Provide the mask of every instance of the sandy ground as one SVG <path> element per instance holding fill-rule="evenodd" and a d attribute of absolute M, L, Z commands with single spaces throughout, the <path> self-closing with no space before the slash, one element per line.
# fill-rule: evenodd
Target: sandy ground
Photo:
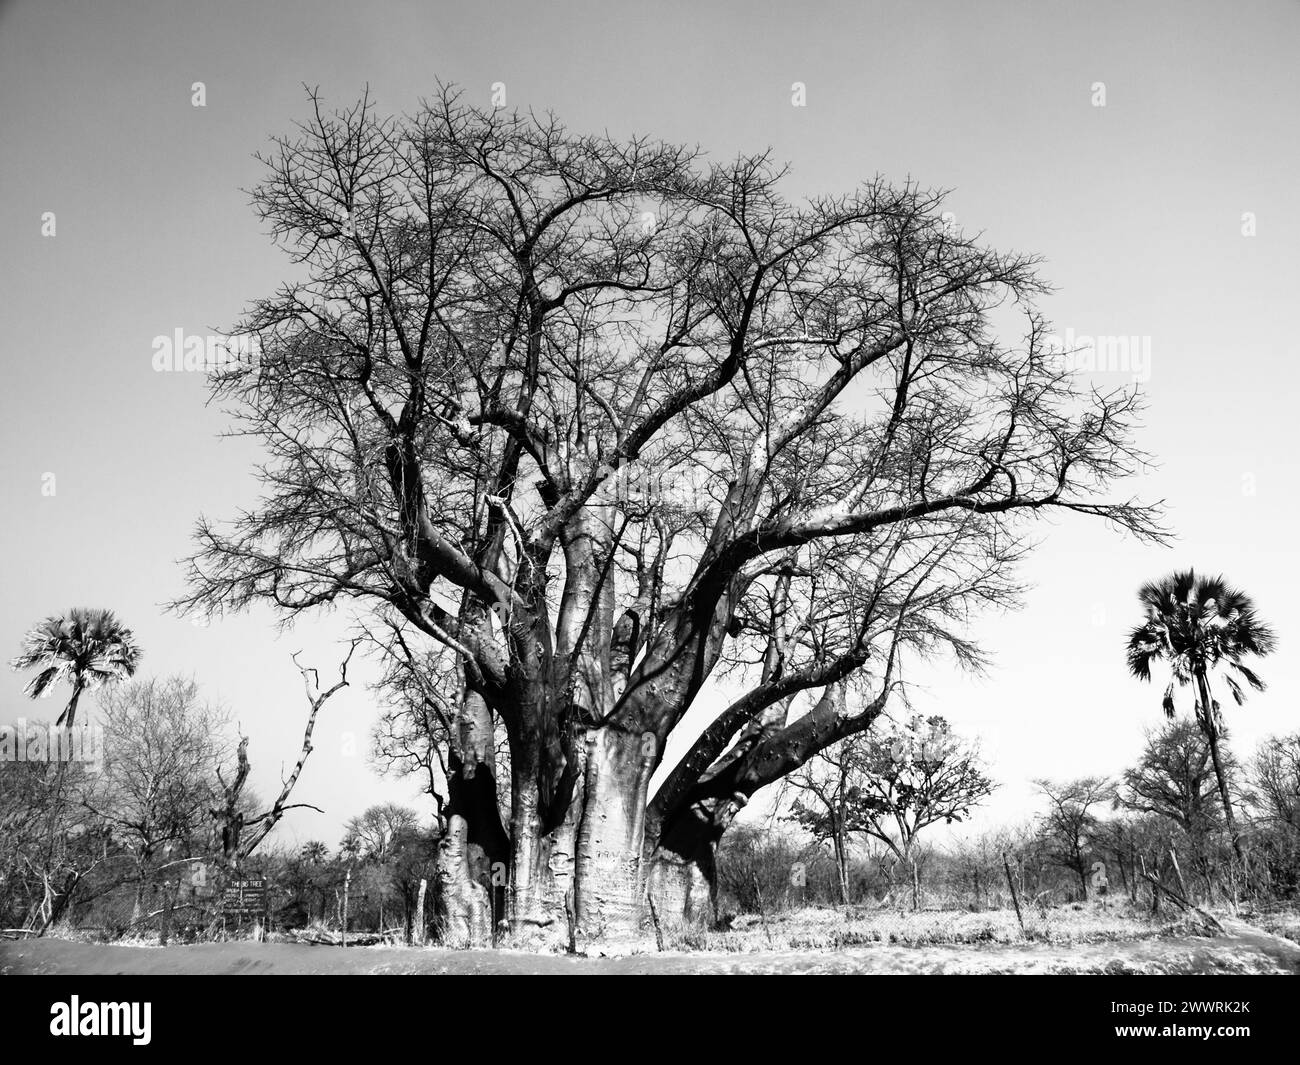
<path fill-rule="evenodd" d="M 54 940 L 0 942 L 0 974 L 425 974 L 731 974 L 776 973 L 809 974 L 1062 973 L 1223 973 L 1300 974 L 1300 946 L 1236 920 L 1225 920 L 1226 935 L 1209 938 L 1191 936 L 1057 946 L 1037 943 L 914 947 L 881 945 L 833 951 L 725 953 L 664 953 L 614 957 L 573 957 L 501 951 L 458 951 L 377 947 L 345 948 L 294 944 L 238 942 L 158 947 L 103 945 Z"/>

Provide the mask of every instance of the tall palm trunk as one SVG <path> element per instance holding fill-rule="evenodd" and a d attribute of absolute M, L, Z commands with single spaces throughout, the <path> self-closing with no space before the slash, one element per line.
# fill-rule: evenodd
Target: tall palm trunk
<path fill-rule="evenodd" d="M 1225 815 L 1225 823 L 1229 833 L 1235 855 L 1239 863 L 1244 863 L 1243 856 L 1229 793 L 1219 745 L 1219 734 L 1207 676 L 1203 668 L 1197 671 L 1196 675 L 1201 705 L 1201 725 L 1209 745 L 1218 788 Z"/>
<path fill-rule="evenodd" d="M 71 729 L 75 722 L 75 716 L 80 697 L 85 687 L 85 682 L 82 675 L 78 674 L 73 681 L 73 689 L 71 697 L 65 709 L 56 721 L 56 725 L 61 725 Z"/>
<path fill-rule="evenodd" d="M 75 721 L 75 716 L 80 697 L 86 685 L 82 675 L 78 673 L 73 682 L 73 690 L 70 700 L 65 709 L 56 721 L 56 726 L 64 726 L 70 731 Z M 52 817 L 59 807 L 67 764 L 62 758 L 58 758 L 55 770 L 56 786 L 54 800 L 52 807 Z"/>

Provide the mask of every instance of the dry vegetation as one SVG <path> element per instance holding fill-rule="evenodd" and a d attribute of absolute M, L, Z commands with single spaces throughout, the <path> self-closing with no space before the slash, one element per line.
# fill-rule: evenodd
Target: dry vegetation
<path fill-rule="evenodd" d="M 1247 920 L 1256 927 L 1273 935 L 1280 936 L 1300 945 L 1300 912 L 1292 911 L 1271 911 L 1245 915 Z"/>
<path fill-rule="evenodd" d="M 727 929 L 711 930 L 700 924 L 666 932 L 665 948 L 690 951 L 745 952 L 775 950 L 831 950 L 885 944 L 907 946 L 1006 944 L 1029 941 L 1055 944 L 1090 943 L 1203 933 L 1202 924 L 1168 912 L 1154 917 L 1143 908 L 1114 903 L 1107 906 L 1076 904 L 1034 910 L 1025 914 L 1023 935 L 1013 910 L 974 912 L 955 910 L 896 911 L 866 906 L 843 908 L 804 908 L 765 916 L 746 914 L 738 916 Z"/>

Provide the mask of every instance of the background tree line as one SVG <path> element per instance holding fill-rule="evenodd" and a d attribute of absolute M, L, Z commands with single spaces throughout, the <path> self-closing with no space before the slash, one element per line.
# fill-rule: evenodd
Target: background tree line
<path fill-rule="evenodd" d="M 942 716 L 888 718 L 826 746 L 782 780 L 768 825 L 742 824 L 720 851 L 706 898 L 689 899 L 709 921 L 729 911 L 830 903 L 975 908 L 1004 906 L 1012 889 L 1030 905 L 1143 896 L 1157 909 L 1160 883 L 1203 905 L 1292 901 L 1300 888 L 1300 733 L 1268 738 L 1243 763 L 1231 747 L 1226 723 L 1210 688 L 1214 667 L 1226 664 L 1256 689 L 1265 683 L 1242 659 L 1269 653 L 1274 639 L 1243 594 L 1187 570 L 1139 591 L 1147 619 L 1129 636 L 1128 661 L 1136 676 L 1148 680 L 1155 660 L 1169 661 L 1172 679 L 1162 699 L 1167 723 L 1150 731 L 1134 763 L 1117 776 L 1036 782 L 1044 811 L 1028 825 L 961 837 L 933 829 L 962 823 L 995 790 L 976 743 L 959 736 Z M 58 921 L 119 934 L 170 922 L 212 929 L 221 882 L 232 873 L 272 878 L 271 921 L 280 928 L 317 926 L 400 933 L 410 940 L 445 934 L 448 911 L 440 905 L 449 843 L 445 741 L 416 660 L 393 662 L 375 687 L 386 705 L 374 726 L 372 754 L 379 768 L 421 780 L 434 808 L 427 823 L 410 808 L 381 804 L 350 820 L 335 853 L 317 841 L 290 853 L 257 847 L 290 808 L 290 792 L 308 754 L 316 712 L 346 681 L 355 640 L 334 686 L 323 690 L 315 670 L 300 666 L 310 708 L 300 760 L 270 807 L 247 790 L 247 740 L 231 735 L 228 714 L 203 698 L 195 681 L 181 676 L 131 680 L 141 654 L 130 633 L 109 612 L 77 611 L 34 627 L 14 668 L 37 670 L 29 689 L 35 697 L 66 679 L 72 696 L 59 721 L 72 722 L 83 692 L 95 692 L 94 722 L 104 730 L 103 765 L 6 761 L 0 784 L 0 925 L 43 931 Z M 1177 719 L 1173 697 L 1180 683 L 1193 689 L 1194 713 Z M 510 811 L 511 792 L 499 782 L 492 800 L 503 817 Z M 509 736 L 498 729 L 490 748 L 508 757 Z"/>
<path fill-rule="evenodd" d="M 832 750 L 826 758 L 827 770 L 815 792 L 796 780 L 786 812 L 735 834 L 719 854 L 720 909 L 757 912 L 846 902 L 904 908 L 1000 909 L 1011 905 L 1007 869 L 1022 902 L 1047 906 L 1091 900 L 1121 900 L 1155 908 L 1164 905 L 1143 875 L 1144 871 L 1198 904 L 1216 906 L 1244 900 L 1258 905 L 1295 904 L 1300 886 L 1300 733 L 1266 738 L 1242 764 L 1224 742 L 1222 758 L 1244 861 L 1237 859 L 1226 824 L 1208 742 L 1193 721 L 1176 720 L 1149 732 L 1136 761 L 1118 776 L 1037 782 L 1043 813 L 1021 824 L 975 832 L 889 832 L 896 815 L 924 824 L 927 809 L 946 809 L 923 798 L 885 806 L 848 786 L 835 786 L 860 754 Z M 886 790 L 899 774 L 887 740 L 869 754 L 889 764 L 875 786 Z M 843 844 L 834 839 L 837 824 L 843 826 Z M 942 812 L 929 823 L 948 821 Z"/>

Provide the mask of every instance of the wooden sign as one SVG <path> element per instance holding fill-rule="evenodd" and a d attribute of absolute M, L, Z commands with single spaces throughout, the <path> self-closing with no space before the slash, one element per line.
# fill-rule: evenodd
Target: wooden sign
<path fill-rule="evenodd" d="M 246 920 L 265 917 L 267 910 L 269 887 L 268 878 L 238 878 L 227 882 L 222 891 L 221 909 L 223 916 Z"/>

